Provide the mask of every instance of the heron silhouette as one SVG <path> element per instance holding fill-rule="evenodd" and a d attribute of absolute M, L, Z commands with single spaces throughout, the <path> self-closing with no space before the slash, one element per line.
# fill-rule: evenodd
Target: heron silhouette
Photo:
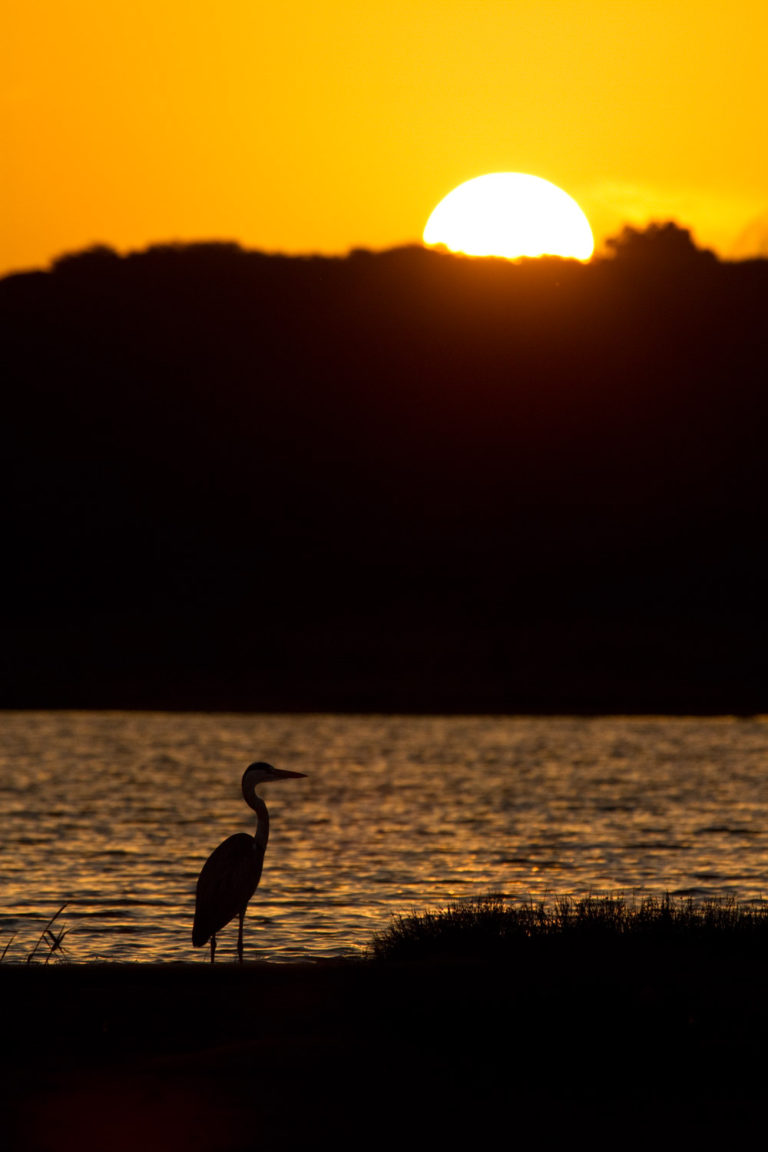
<path fill-rule="evenodd" d="M 254 762 L 246 769 L 242 778 L 242 790 L 245 801 L 257 814 L 256 836 L 240 833 L 230 836 L 213 851 L 203 866 L 197 881 L 195 915 L 192 936 L 193 946 L 200 947 L 210 939 L 212 964 L 215 956 L 217 933 L 235 917 L 240 917 L 237 950 L 240 963 L 243 963 L 243 926 L 248 903 L 259 883 L 269 834 L 269 814 L 266 806 L 255 790 L 257 784 L 269 781 L 305 777 L 304 773 L 277 769 L 265 762 Z"/>

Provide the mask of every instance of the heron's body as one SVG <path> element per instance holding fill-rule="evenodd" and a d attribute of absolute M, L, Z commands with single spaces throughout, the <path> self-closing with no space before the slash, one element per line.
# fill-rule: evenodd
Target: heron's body
<path fill-rule="evenodd" d="M 243 774 L 242 789 L 244 798 L 257 815 L 256 836 L 240 833 L 230 836 L 214 850 L 202 868 L 197 883 L 195 916 L 192 937 L 193 946 L 198 947 L 211 941 L 211 961 L 214 961 L 217 933 L 237 916 L 239 920 L 238 955 L 241 962 L 243 958 L 243 927 L 246 908 L 259 883 L 269 834 L 269 815 L 265 804 L 255 792 L 256 783 L 277 779 L 303 777 L 302 773 L 277 770 L 267 764 L 254 763 Z"/>
<path fill-rule="evenodd" d="M 241 833 L 230 837 L 217 847 L 206 862 L 198 879 L 195 917 L 193 929 L 193 945 L 198 947 L 203 945 L 245 909 L 259 883 L 263 862 L 263 853 L 256 850 L 254 837 Z"/>

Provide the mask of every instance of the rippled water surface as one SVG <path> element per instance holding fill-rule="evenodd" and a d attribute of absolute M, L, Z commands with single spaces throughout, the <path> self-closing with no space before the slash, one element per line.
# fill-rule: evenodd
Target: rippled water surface
<path fill-rule="evenodd" d="M 15 932 L 6 959 L 24 959 L 48 916 L 63 902 L 68 960 L 205 960 L 208 950 L 194 951 L 190 938 L 196 876 L 212 847 L 235 831 L 254 831 L 254 818 L 240 795 L 240 777 L 247 763 L 260 758 L 308 775 L 262 788 L 273 820 L 264 873 L 245 923 L 249 955 L 276 960 L 355 955 L 392 916 L 494 891 L 520 898 L 636 890 L 760 900 L 768 893 L 768 723 L 765 719 L 360 717 L 48 712 L 0 714 L 0 953 Z M 221 959 L 230 958 L 237 929 L 230 927 L 219 937 Z"/>

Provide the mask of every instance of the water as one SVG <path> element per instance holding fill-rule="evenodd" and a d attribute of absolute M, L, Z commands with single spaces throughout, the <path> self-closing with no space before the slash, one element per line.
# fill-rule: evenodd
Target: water
<path fill-rule="evenodd" d="M 6 959 L 24 959 L 47 918 L 65 901 L 66 957 L 72 961 L 205 961 L 208 949 L 193 950 L 190 938 L 196 876 L 212 847 L 235 831 L 254 831 L 254 818 L 241 799 L 239 783 L 244 766 L 256 758 L 307 773 L 307 778 L 264 787 L 273 825 L 262 880 L 245 922 L 248 955 L 278 961 L 358 955 L 392 916 L 494 891 L 515 899 L 639 891 L 758 901 L 768 894 L 768 719 L 374 717 L 40 712 L 0 714 L 0 951 L 16 932 Z M 237 928 L 229 927 L 219 937 L 221 959 L 231 958 Z"/>

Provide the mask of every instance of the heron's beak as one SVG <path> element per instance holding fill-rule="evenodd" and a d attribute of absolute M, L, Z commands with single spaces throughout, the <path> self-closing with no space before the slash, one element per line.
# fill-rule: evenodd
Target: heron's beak
<path fill-rule="evenodd" d="M 273 769 L 273 778 L 306 778 L 306 774 L 296 771 L 277 769 Z"/>

